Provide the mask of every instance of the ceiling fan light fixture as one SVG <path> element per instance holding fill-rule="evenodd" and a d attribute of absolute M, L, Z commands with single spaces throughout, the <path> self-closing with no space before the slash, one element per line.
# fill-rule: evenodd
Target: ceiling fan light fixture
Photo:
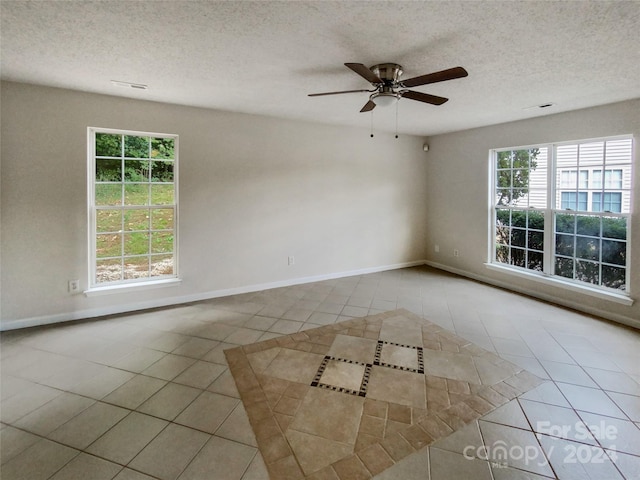
<path fill-rule="evenodd" d="M 370 100 L 374 102 L 376 106 L 383 107 L 392 105 L 400 99 L 401 95 L 397 93 L 389 92 L 377 92 L 370 95 Z"/>

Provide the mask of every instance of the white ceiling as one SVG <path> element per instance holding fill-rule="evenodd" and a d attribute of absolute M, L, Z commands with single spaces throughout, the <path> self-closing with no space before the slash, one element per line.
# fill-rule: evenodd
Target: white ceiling
<path fill-rule="evenodd" d="M 431 135 L 620 101 L 640 97 L 640 1 L 431 1 L 427 2 L 315 1 L 50 1 L 1 1 L 1 75 L 3 79 L 163 102 L 369 128 L 372 121 L 376 130 L 395 131 L 396 110 L 392 107 L 374 109 L 374 114 L 358 112 L 368 99 L 367 92 L 310 98 L 307 93 L 370 88 L 366 81 L 342 65 L 347 61 L 371 65 L 388 61 L 403 65 L 407 78 L 461 65 L 470 73 L 468 77 L 413 89 L 450 98 L 442 107 L 401 99 L 399 106 L 399 132 L 408 134 Z M 113 86 L 111 79 L 149 85 L 148 91 Z M 556 105 L 543 110 L 529 107 L 552 102 Z"/>

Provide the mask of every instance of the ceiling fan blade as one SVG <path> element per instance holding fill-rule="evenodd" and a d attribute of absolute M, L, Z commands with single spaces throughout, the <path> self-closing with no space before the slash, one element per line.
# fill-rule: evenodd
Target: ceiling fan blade
<path fill-rule="evenodd" d="M 363 112 L 367 112 L 373 110 L 376 106 L 376 104 L 371 100 L 369 100 L 362 108 L 360 111 L 361 113 Z"/>
<path fill-rule="evenodd" d="M 308 94 L 308 96 L 312 97 L 319 96 L 332 95 L 349 93 L 370 92 L 370 90 L 367 90 L 361 89 L 359 90 L 340 91 L 328 92 L 320 93 Z"/>
<path fill-rule="evenodd" d="M 468 72 L 462 67 L 455 67 L 448 69 L 420 76 L 401 81 L 402 84 L 406 87 L 412 87 L 445 81 L 464 77 L 468 76 Z"/>
<path fill-rule="evenodd" d="M 428 94 L 420 92 L 414 91 L 409 90 L 401 93 L 402 97 L 403 97 L 418 101 L 435 105 L 441 105 L 448 101 L 448 98 L 441 97 Z"/>
<path fill-rule="evenodd" d="M 364 78 L 371 83 L 383 83 L 381 79 L 376 75 L 366 66 L 360 63 L 345 63 L 344 65 L 346 66 L 359 75 Z"/>

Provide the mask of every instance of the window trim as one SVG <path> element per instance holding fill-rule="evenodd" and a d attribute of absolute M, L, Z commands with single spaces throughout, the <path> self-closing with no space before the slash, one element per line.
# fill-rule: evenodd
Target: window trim
<path fill-rule="evenodd" d="M 635 169 L 636 141 L 635 136 L 630 134 L 556 142 L 552 142 L 490 149 L 488 155 L 489 162 L 488 217 L 488 251 L 486 268 L 557 287 L 631 306 L 635 301 L 630 297 L 632 293 L 628 282 L 625 291 L 564 278 L 552 273 L 555 254 L 555 213 L 562 211 L 556 205 L 557 190 L 562 190 L 558 184 L 560 178 L 557 166 L 556 150 L 558 146 L 631 139 L 631 158 L 630 173 L 631 177 L 630 198 L 630 211 L 624 214 L 608 212 L 587 212 L 600 216 L 623 216 L 627 218 L 626 259 L 625 267 L 627 281 L 632 277 L 632 264 L 631 259 L 633 203 L 635 195 L 634 175 Z M 496 212 L 495 197 L 497 167 L 496 163 L 497 153 L 503 151 L 527 150 L 546 147 L 548 151 L 547 178 L 547 205 L 544 210 L 545 224 L 544 238 L 546 246 L 544 252 L 544 267 L 542 272 L 501 263 L 496 260 L 495 225 Z"/>
<path fill-rule="evenodd" d="M 605 290 L 601 287 L 592 287 L 588 284 L 565 280 L 561 277 L 536 271 L 528 270 L 504 264 L 493 263 L 490 261 L 484 264 L 487 269 L 496 271 L 519 277 L 524 279 L 531 280 L 553 287 L 559 287 L 573 292 L 585 294 L 605 300 L 609 300 L 623 305 L 630 306 L 634 304 L 634 299 L 628 295 L 623 293 L 618 293 L 613 289 L 609 289 Z"/>
<path fill-rule="evenodd" d="M 124 283 L 117 283 L 119 284 L 92 287 L 84 291 L 84 295 L 88 297 L 105 295 L 125 292 L 139 291 L 180 285 L 183 282 L 181 278 L 175 277 L 177 278 L 164 278 L 156 280 L 152 280 Z"/>
<path fill-rule="evenodd" d="M 182 282 L 179 273 L 179 182 L 179 135 L 175 134 L 96 127 L 89 126 L 87 130 L 87 211 L 88 241 L 88 256 L 87 283 L 88 287 L 83 293 L 87 296 L 126 292 L 178 285 Z M 96 269 L 96 219 L 95 186 L 96 167 L 95 154 L 95 137 L 97 133 L 138 136 L 161 138 L 173 138 L 175 142 L 175 152 L 173 169 L 174 201 L 173 205 L 174 209 L 173 230 L 174 238 L 173 263 L 173 274 L 159 277 L 147 277 L 110 282 L 102 284 L 95 283 Z"/>

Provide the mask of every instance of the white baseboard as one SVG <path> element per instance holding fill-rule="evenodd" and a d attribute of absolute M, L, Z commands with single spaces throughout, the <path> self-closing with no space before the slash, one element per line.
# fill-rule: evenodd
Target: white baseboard
<path fill-rule="evenodd" d="M 484 283 L 492 285 L 552 303 L 567 307 L 582 312 L 609 320 L 635 328 L 640 330 L 640 322 L 633 318 L 592 307 L 587 306 L 581 303 L 538 292 L 517 286 L 511 283 L 498 280 L 432 261 L 425 261 L 426 265 Z"/>
<path fill-rule="evenodd" d="M 321 281 L 411 267 L 425 265 L 425 260 L 414 261 L 382 266 L 365 268 L 356 270 L 325 274 L 251 285 L 165 298 L 156 299 L 149 301 L 114 305 L 106 307 L 94 308 L 56 314 L 4 321 L 0 325 L 0 331 L 6 331 L 71 321 L 81 320 L 110 315 L 181 304 L 240 294 Z"/>
<path fill-rule="evenodd" d="M 640 322 L 630 317 L 595 308 L 589 307 L 579 303 L 515 286 L 511 283 L 505 282 L 432 261 L 419 260 L 410 262 L 319 275 L 251 285 L 152 300 L 153 301 L 140 302 L 48 315 L 5 321 L 0 324 L 0 331 L 6 331 L 71 321 L 81 320 L 110 315 L 181 304 L 228 296 L 302 284 L 411 267 L 422 265 L 426 265 L 484 283 L 520 293 L 619 323 L 636 328 L 640 328 Z"/>

